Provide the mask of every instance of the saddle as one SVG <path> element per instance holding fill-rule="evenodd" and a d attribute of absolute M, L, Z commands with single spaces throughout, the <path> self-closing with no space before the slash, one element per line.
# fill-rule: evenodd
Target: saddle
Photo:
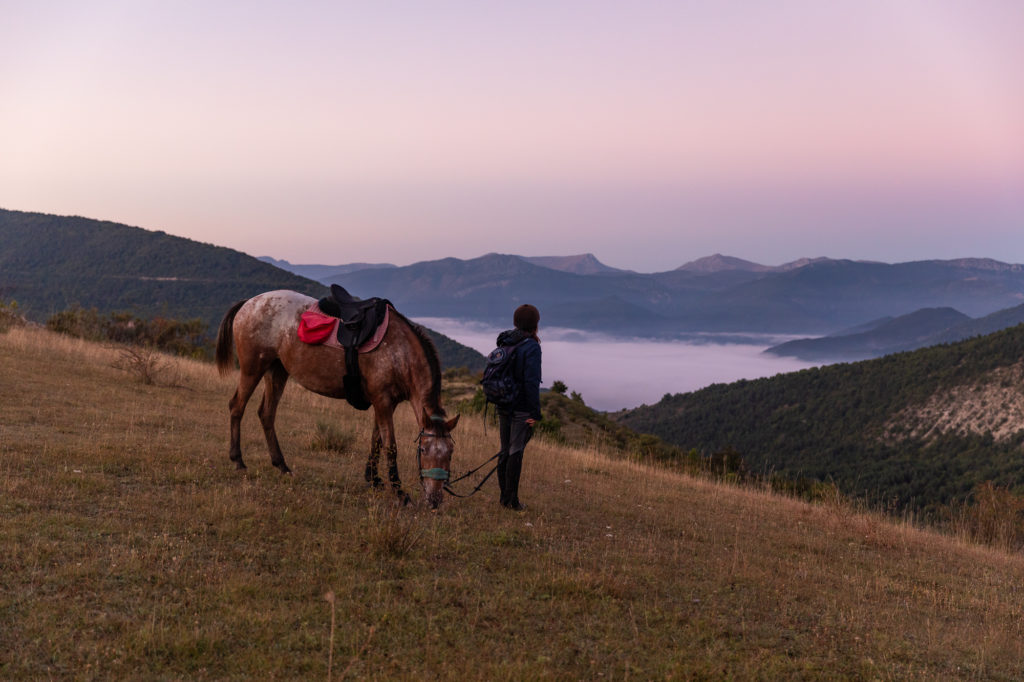
<path fill-rule="evenodd" d="M 338 326 L 337 337 L 339 344 L 346 349 L 361 346 L 371 338 L 384 320 L 389 301 L 376 297 L 363 300 L 354 297 L 341 286 L 332 283 L 330 295 L 317 301 L 322 313 L 342 319 Z"/>
<path fill-rule="evenodd" d="M 340 285 L 331 284 L 331 295 L 319 299 L 318 306 L 323 314 L 341 319 L 337 326 L 337 341 L 345 351 L 346 373 L 343 379 L 346 400 L 357 409 L 366 411 L 371 405 L 362 388 L 362 376 L 359 368 L 358 359 L 360 348 L 372 340 L 381 324 L 387 319 L 390 302 L 381 298 L 359 299 L 354 297 Z"/>

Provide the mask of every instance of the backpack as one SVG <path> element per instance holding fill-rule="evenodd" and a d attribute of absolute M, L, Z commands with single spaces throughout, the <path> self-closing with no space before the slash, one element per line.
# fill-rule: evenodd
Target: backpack
<path fill-rule="evenodd" d="M 501 409 L 511 409 L 520 395 L 520 384 L 515 375 L 515 364 L 514 359 L 516 349 L 529 339 L 525 339 L 514 345 L 510 346 L 498 346 L 488 356 L 481 383 L 487 402 L 492 403 Z"/>

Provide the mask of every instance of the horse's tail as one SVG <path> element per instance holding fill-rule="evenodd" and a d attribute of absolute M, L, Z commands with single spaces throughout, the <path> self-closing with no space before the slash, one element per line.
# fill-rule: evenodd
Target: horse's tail
<path fill-rule="evenodd" d="M 234 368 L 233 358 L 234 354 L 233 323 L 237 312 L 248 299 L 236 302 L 226 313 L 220 324 L 217 338 L 215 358 L 218 371 L 223 376 Z"/>

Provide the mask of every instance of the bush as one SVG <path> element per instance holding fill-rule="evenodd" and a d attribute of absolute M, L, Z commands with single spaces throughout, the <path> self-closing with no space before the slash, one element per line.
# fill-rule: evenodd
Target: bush
<path fill-rule="evenodd" d="M 46 325 L 48 329 L 63 334 L 92 341 L 108 340 L 105 320 L 96 308 L 84 309 L 77 305 L 65 310 L 54 314 L 47 321 Z"/>
<path fill-rule="evenodd" d="M 206 325 L 201 319 L 179 320 L 159 316 L 146 320 L 125 312 L 102 314 L 95 308 L 87 309 L 76 306 L 50 316 L 46 327 L 56 332 L 93 341 L 109 341 L 120 344 L 153 348 L 180 356 L 196 358 L 212 358 L 213 342 L 206 335 Z"/>
<path fill-rule="evenodd" d="M 126 345 L 119 348 L 119 359 L 113 366 L 127 372 L 146 385 L 155 385 L 169 367 L 169 363 L 161 353 L 149 347 L 131 346 Z M 174 384 L 175 380 L 167 383 Z"/>
<path fill-rule="evenodd" d="M 975 487 L 972 493 L 974 503 L 968 507 L 966 516 L 967 530 L 972 540 L 1008 550 L 1018 548 L 1024 540 L 1024 525 L 1021 518 L 1024 513 L 1024 499 L 1012 493 L 1009 489 L 996 486 L 989 480 Z"/>
<path fill-rule="evenodd" d="M 313 449 L 344 454 L 353 451 L 357 436 L 350 430 L 342 428 L 333 423 L 318 420 L 316 424 L 316 430 L 310 445 Z"/>
<path fill-rule="evenodd" d="M 540 421 L 535 423 L 535 427 L 538 434 L 545 436 L 557 442 L 565 442 L 561 431 L 562 427 L 561 421 L 556 417 L 548 415 Z"/>
<path fill-rule="evenodd" d="M 27 323 L 25 319 L 18 311 L 18 306 L 17 301 L 4 302 L 0 301 L 0 333 L 4 333 L 16 326 L 23 326 Z"/>
<path fill-rule="evenodd" d="M 372 496 L 362 528 L 364 545 L 380 559 L 396 559 L 405 557 L 410 554 L 423 538 L 424 531 L 416 516 L 396 504 L 394 496 L 389 493 L 380 492 Z"/>

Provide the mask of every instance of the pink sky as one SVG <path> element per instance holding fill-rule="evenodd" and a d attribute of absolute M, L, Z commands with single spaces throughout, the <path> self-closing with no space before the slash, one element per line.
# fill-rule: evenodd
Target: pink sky
<path fill-rule="evenodd" d="M 400 264 L 446 256 L 473 257 L 491 251 L 545 255 L 591 252 L 610 265 L 646 271 L 664 270 L 717 251 L 771 264 L 816 255 L 892 261 L 977 255 L 1024 263 L 1024 3 L 1014 0 L 799 0 L 772 2 L 371 2 L 246 3 L 5 1 L 0 34 L 0 207 L 114 220 L 296 262 L 388 261 Z"/>

